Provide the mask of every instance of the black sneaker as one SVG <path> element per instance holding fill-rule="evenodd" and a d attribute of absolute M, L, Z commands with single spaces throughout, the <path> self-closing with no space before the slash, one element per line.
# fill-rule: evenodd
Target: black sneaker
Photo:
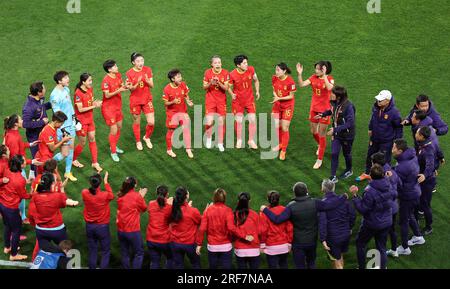
<path fill-rule="evenodd" d="M 346 179 L 353 175 L 353 171 L 349 170 L 351 171 L 347 171 L 343 173 L 343 174 L 339 176 L 339 179 Z"/>
<path fill-rule="evenodd" d="M 337 182 L 338 184 L 338 178 L 336 176 L 332 176 L 328 179 L 331 181 L 336 184 Z"/>
<path fill-rule="evenodd" d="M 428 235 L 432 234 L 433 230 L 430 226 L 429 228 L 426 227 L 422 230 L 424 235 Z"/>

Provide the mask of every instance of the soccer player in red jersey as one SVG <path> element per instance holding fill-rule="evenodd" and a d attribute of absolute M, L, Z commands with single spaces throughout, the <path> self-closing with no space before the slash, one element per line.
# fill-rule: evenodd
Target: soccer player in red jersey
<path fill-rule="evenodd" d="M 229 75 L 227 70 L 223 69 L 220 56 L 216 55 L 211 58 L 211 68 L 206 70 L 204 74 L 203 87 L 206 91 L 205 104 L 206 124 L 205 128 L 207 137 L 206 142 L 206 148 L 212 148 L 212 125 L 214 121 L 214 116 L 218 114 L 218 148 L 222 153 L 224 150 L 223 142 L 225 127 L 225 119 L 227 107 L 226 98 L 226 92 L 228 89 Z"/>
<path fill-rule="evenodd" d="M 313 167 L 315 169 L 319 169 L 321 166 L 327 143 L 326 138 L 327 128 L 330 123 L 330 116 L 322 118 L 316 118 L 316 116 L 322 112 L 330 109 L 330 99 L 331 91 L 334 85 L 334 79 L 330 74 L 332 70 L 331 62 L 327 61 L 319 61 L 314 65 L 316 73 L 306 80 L 303 80 L 302 75 L 303 71 L 303 67 L 299 62 L 297 65 L 298 78 L 299 86 L 302 87 L 311 86 L 313 92 L 310 110 L 310 118 L 309 116 L 311 132 L 319 146 L 316 153 L 318 157 Z"/>
<path fill-rule="evenodd" d="M 88 73 L 84 73 L 80 75 L 80 80 L 76 86 L 74 98 L 75 114 L 78 120 L 82 123 L 82 129 L 76 132 L 79 139 L 79 142 L 74 151 L 73 165 L 80 168 L 84 166 L 77 159 L 83 150 L 86 143 L 86 136 L 87 136 L 92 159 L 92 167 L 99 172 L 103 171 L 98 162 L 98 153 L 95 135 L 94 109 L 102 107 L 102 102 L 94 99 L 93 95 L 92 80 L 92 76 Z"/>
<path fill-rule="evenodd" d="M 117 155 L 125 152 L 117 146 L 119 140 L 123 122 L 122 101 L 121 93 L 129 89 L 123 84 L 123 82 L 116 63 L 114 60 L 109 59 L 104 62 L 103 67 L 106 73 L 101 85 L 101 88 L 103 92 L 103 101 L 101 111 L 106 124 L 110 127 L 109 140 L 111 155 L 113 161 L 117 162 L 121 161 Z"/>
<path fill-rule="evenodd" d="M 138 150 L 143 150 L 142 143 L 140 139 L 140 116 L 142 111 L 145 115 L 147 123 L 145 137 L 144 135 L 143 139 L 150 150 L 153 146 L 150 139 L 153 133 L 154 127 L 154 109 L 152 101 L 152 97 L 150 89 L 154 87 L 152 71 L 150 67 L 144 65 L 144 58 L 142 54 L 134 52 L 131 56 L 131 60 L 133 67 L 125 73 L 127 77 L 126 84 L 128 88 L 131 92 L 130 97 L 130 108 L 133 120 L 133 131 L 136 142 L 136 146 Z"/>
<path fill-rule="evenodd" d="M 183 136 L 186 152 L 189 158 L 193 158 L 193 154 L 191 148 L 190 123 L 190 119 L 187 113 L 187 108 L 186 104 L 193 107 L 193 103 L 189 97 L 189 88 L 182 80 L 182 76 L 180 70 L 177 69 L 173 69 L 168 72 L 168 76 L 170 83 L 166 85 L 163 91 L 163 99 L 166 110 L 166 125 L 168 129 L 166 136 L 167 150 L 167 154 L 175 159 L 176 155 L 172 149 L 172 138 L 175 129 L 181 124 L 183 128 Z"/>
<path fill-rule="evenodd" d="M 256 113 L 255 98 L 253 92 L 252 82 L 254 81 L 255 87 L 256 100 L 260 98 L 259 89 L 260 85 L 254 67 L 248 65 L 248 58 L 244 55 L 239 55 L 234 58 L 234 61 L 236 67 L 230 74 L 230 86 L 228 90 L 232 97 L 232 110 L 235 117 L 235 123 L 237 139 L 236 146 L 238 149 L 242 148 L 242 126 L 244 114 L 247 110 L 249 123 L 249 137 L 248 143 L 251 149 L 258 149 L 254 139 L 254 136 L 256 132 Z"/>
<path fill-rule="evenodd" d="M 273 96 L 275 97 L 271 103 L 273 104 L 272 111 L 272 117 L 274 118 L 276 127 L 278 130 L 278 145 L 271 150 L 276 151 L 282 150 L 281 151 L 279 156 L 280 160 L 285 160 L 287 147 L 289 142 L 289 127 L 293 116 L 295 103 L 294 94 L 296 90 L 296 86 L 293 78 L 289 75 L 291 72 L 290 68 L 284 63 L 280 63 L 276 65 L 275 74 L 272 78 Z"/>

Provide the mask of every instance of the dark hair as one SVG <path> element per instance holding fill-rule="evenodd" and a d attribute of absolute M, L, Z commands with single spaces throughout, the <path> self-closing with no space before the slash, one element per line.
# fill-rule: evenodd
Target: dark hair
<path fill-rule="evenodd" d="M 133 52 L 130 57 L 130 59 L 132 63 L 134 62 L 136 58 L 141 57 L 143 57 L 143 55 L 139 53 L 135 52 Z"/>
<path fill-rule="evenodd" d="M 61 111 L 58 111 L 54 113 L 52 117 L 52 121 L 57 122 L 64 123 L 67 119 L 67 117 L 65 113 Z"/>
<path fill-rule="evenodd" d="M 249 214 L 249 208 L 250 194 L 246 192 L 241 192 L 238 196 L 238 203 L 235 210 L 234 215 L 234 221 L 236 225 L 240 225 L 244 224 Z"/>
<path fill-rule="evenodd" d="M 427 117 L 427 113 L 421 110 L 417 109 L 418 110 L 414 110 L 414 114 L 416 119 L 421 121 L 425 119 Z"/>
<path fill-rule="evenodd" d="M 8 148 L 6 145 L 2 144 L 0 146 L 0 158 L 3 154 L 4 156 L 7 152 Z"/>
<path fill-rule="evenodd" d="M 226 201 L 226 196 L 227 194 L 225 190 L 221 188 L 218 188 L 214 191 L 213 196 L 213 202 L 216 203 L 225 203 Z"/>
<path fill-rule="evenodd" d="M 402 150 L 403 152 L 407 150 L 408 148 L 408 146 L 406 140 L 402 139 L 396 139 L 395 141 L 394 139 L 394 144 L 395 144 L 398 150 Z"/>
<path fill-rule="evenodd" d="M 171 82 L 173 81 L 172 78 L 174 78 L 177 74 L 181 74 L 181 71 L 180 70 L 175 68 L 175 69 L 170 70 L 167 75 L 167 76 Z"/>
<path fill-rule="evenodd" d="M 431 129 L 427 126 L 423 126 L 418 129 L 419 136 L 420 135 L 426 139 L 430 138 L 431 134 Z"/>
<path fill-rule="evenodd" d="M 80 77 L 79 81 L 76 86 L 76 89 L 79 89 L 83 91 L 81 87 L 83 83 L 84 82 L 88 80 L 90 76 L 92 75 L 87 72 L 85 72 L 81 74 Z"/>
<path fill-rule="evenodd" d="M 24 162 L 24 160 L 23 156 L 19 155 L 14 155 L 9 161 L 9 170 L 14 173 L 17 172 L 21 172 L 22 170 L 22 166 Z"/>
<path fill-rule="evenodd" d="M 302 182 L 298 182 L 294 185 L 293 190 L 293 191 L 296 197 L 302 197 L 307 195 L 308 193 L 308 189 L 306 184 Z"/>
<path fill-rule="evenodd" d="M 118 197 L 122 197 L 126 195 L 130 190 L 134 189 L 137 183 L 136 177 L 130 176 L 125 179 L 125 180 L 122 184 L 122 186 L 118 194 Z"/>
<path fill-rule="evenodd" d="M 426 102 L 429 101 L 429 97 L 427 95 L 421 94 L 417 96 L 416 99 L 416 103 L 417 105 L 422 102 Z"/>
<path fill-rule="evenodd" d="M 280 193 L 276 191 L 269 191 L 267 197 L 267 199 L 270 205 L 270 207 L 275 207 L 279 205 L 280 197 Z"/>
<path fill-rule="evenodd" d="M 168 193 L 168 187 L 165 185 L 160 185 L 156 188 L 157 198 L 157 202 L 160 208 L 162 208 L 166 205 L 166 201 L 165 198 L 167 197 Z"/>
<path fill-rule="evenodd" d="M 68 251 L 72 249 L 73 245 L 73 242 L 70 240 L 64 240 L 60 242 L 58 246 L 60 250 L 64 252 L 64 251 Z"/>
<path fill-rule="evenodd" d="M 42 92 L 44 87 L 43 85 L 43 81 L 39 81 L 32 83 L 30 86 L 30 94 L 33 96 L 37 96 L 38 94 L 38 93 Z"/>
<path fill-rule="evenodd" d="M 282 62 L 276 65 L 277 66 L 282 70 L 285 70 L 287 74 L 291 74 L 291 70 L 287 65 L 286 63 Z"/>
<path fill-rule="evenodd" d="M 371 167 L 370 172 L 370 176 L 372 180 L 383 179 L 384 177 L 384 170 L 382 166 L 378 164 L 375 164 Z"/>
<path fill-rule="evenodd" d="M 111 59 L 106 60 L 103 64 L 103 68 L 105 71 L 105 72 L 109 73 L 109 69 L 110 69 L 114 66 L 116 65 L 116 61 Z"/>
<path fill-rule="evenodd" d="M 371 158 L 372 164 L 377 164 L 383 166 L 386 164 L 386 160 L 385 153 L 380 151 L 380 152 L 375 153 L 371 155 Z"/>
<path fill-rule="evenodd" d="M 334 86 L 332 89 L 332 93 L 336 95 L 336 100 L 341 103 L 345 102 L 348 98 L 347 91 L 345 87 L 341 86 Z"/>
<path fill-rule="evenodd" d="M 181 207 L 185 202 L 186 201 L 188 192 L 186 188 L 182 187 L 178 187 L 175 192 L 175 196 L 173 202 L 171 214 L 171 218 L 170 218 L 172 222 L 179 222 L 182 218 L 183 217 Z"/>
<path fill-rule="evenodd" d="M 36 190 L 38 193 L 50 191 L 51 190 L 51 186 L 55 179 L 53 173 L 48 172 L 44 172 L 40 179 L 40 183 L 38 185 Z"/>
<path fill-rule="evenodd" d="M 314 64 L 314 68 L 315 67 L 318 65 L 322 68 L 324 65 L 326 68 L 326 74 L 330 74 L 332 71 L 332 66 L 331 62 L 327 61 L 322 61 L 324 60 L 320 61 L 319 61 Z"/>
<path fill-rule="evenodd" d="M 236 66 L 241 64 L 244 60 L 248 60 L 248 57 L 245 55 L 239 55 L 234 58 L 234 63 Z"/>
<path fill-rule="evenodd" d="M 4 131 L 6 134 L 6 131 L 11 129 L 14 128 L 15 124 L 18 123 L 19 119 L 19 116 L 16 114 L 14 114 L 10 116 L 5 118 L 4 121 Z"/>
<path fill-rule="evenodd" d="M 89 192 L 93 195 L 95 195 L 97 191 L 97 190 L 102 182 L 102 179 L 100 174 L 97 173 L 91 176 L 90 175 L 89 181 L 90 185 Z"/>
<path fill-rule="evenodd" d="M 54 173 L 57 167 L 57 161 L 53 159 L 49 159 L 44 163 L 43 170 L 46 172 Z"/>
<path fill-rule="evenodd" d="M 58 83 L 59 85 L 59 81 L 61 81 L 65 76 L 69 75 L 69 73 L 65 71 L 58 71 L 54 74 L 53 78 L 57 85 Z"/>

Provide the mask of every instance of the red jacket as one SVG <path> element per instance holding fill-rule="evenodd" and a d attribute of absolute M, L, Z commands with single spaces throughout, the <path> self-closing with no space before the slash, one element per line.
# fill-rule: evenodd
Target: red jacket
<path fill-rule="evenodd" d="M 5 145 L 9 148 L 11 157 L 16 155 L 20 155 L 24 157 L 27 164 L 31 164 L 31 160 L 27 160 L 26 158 L 26 154 L 25 149 L 30 147 L 30 145 L 28 142 L 24 142 L 18 130 L 15 130 L 11 129 L 6 131 L 4 142 L 5 140 Z"/>
<path fill-rule="evenodd" d="M 90 190 L 85 188 L 82 192 L 82 196 L 84 204 L 84 212 L 83 210 L 84 218 L 86 223 L 99 224 L 110 224 L 110 208 L 109 204 L 114 198 L 111 186 L 108 183 L 104 185 L 106 191 L 102 191 L 98 188 L 95 195 L 91 194 Z"/>
<path fill-rule="evenodd" d="M 146 237 L 147 241 L 158 243 L 168 243 L 171 241 L 170 237 L 170 225 L 169 221 L 172 208 L 172 206 L 166 203 L 164 207 L 160 208 L 157 201 L 155 200 L 150 202 L 147 209 L 149 216 L 149 222 L 147 228 Z"/>
<path fill-rule="evenodd" d="M 233 210 L 224 204 L 219 202 L 220 203 L 215 203 L 206 209 L 203 213 L 201 223 L 197 240 L 197 244 L 200 246 L 202 245 L 205 232 L 207 235 L 207 243 L 210 245 L 220 245 L 230 243 L 232 243 L 232 238 L 233 234 L 237 235 L 241 238 L 245 238 L 245 234 L 240 233 L 240 229 L 239 231 L 234 224 L 233 219 Z"/>
<path fill-rule="evenodd" d="M 147 208 L 144 198 L 140 194 L 134 190 L 131 190 L 125 195 L 117 199 L 118 206 L 117 211 L 117 217 L 116 222 L 118 231 L 123 232 L 133 232 L 140 231 L 140 217 L 141 213 L 145 212 Z"/>
<path fill-rule="evenodd" d="M 6 184 L 3 183 L 3 179 L 6 175 L 9 170 L 9 166 L 8 162 L 9 160 L 0 156 L 0 195 L 2 191 L 3 191 Z"/>
<path fill-rule="evenodd" d="M 9 178 L 9 182 L 4 185 L 0 194 L 0 203 L 4 206 L 11 209 L 18 209 L 20 203 L 22 199 L 30 199 L 31 195 L 27 193 L 26 188 L 26 181 L 21 174 L 21 172 L 16 172 L 14 173 L 8 170 L 6 172 L 5 177 Z"/>
<path fill-rule="evenodd" d="M 261 232 L 263 228 L 262 228 L 259 215 L 254 210 L 249 210 L 249 214 L 245 222 L 241 225 L 237 225 L 237 227 L 242 233 L 244 237 L 247 235 L 252 235 L 254 239 L 251 243 L 245 240 L 245 239 L 235 235 L 236 239 L 234 245 L 235 249 L 249 249 L 260 248 L 260 238 Z"/>
<path fill-rule="evenodd" d="M 271 222 L 265 214 L 261 212 L 260 214 L 262 230 L 261 239 L 261 243 L 265 243 L 267 247 L 268 246 L 281 245 L 281 244 L 292 243 L 293 235 L 293 226 L 291 221 L 287 221 L 280 224 L 276 224 Z M 277 207 L 267 208 L 272 212 L 277 215 L 281 214 L 285 207 L 283 206 L 275 206 Z"/>
<path fill-rule="evenodd" d="M 183 244 L 193 244 L 196 242 L 198 231 L 198 227 L 201 221 L 201 215 L 198 209 L 189 206 L 187 202 L 181 205 L 182 217 L 180 221 L 176 223 L 177 222 L 171 222 L 171 240 L 176 243 Z"/>
<path fill-rule="evenodd" d="M 35 209 L 35 213 L 33 214 L 34 220 L 37 226 L 45 228 L 54 228 L 63 225 L 63 220 L 62 215 L 60 209 L 66 207 L 66 203 L 67 197 L 65 193 L 57 192 L 42 192 L 33 194 L 32 202 L 34 203 Z"/>

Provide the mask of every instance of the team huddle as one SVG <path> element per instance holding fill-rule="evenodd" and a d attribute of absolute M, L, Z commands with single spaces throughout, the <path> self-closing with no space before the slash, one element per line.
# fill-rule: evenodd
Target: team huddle
<path fill-rule="evenodd" d="M 122 93 L 128 90 L 133 133 L 137 150 L 153 149 L 152 137 L 155 124 L 155 108 L 152 95 L 154 85 L 152 68 L 145 66 L 143 54 L 133 53 L 130 60 L 133 66 L 128 70 L 124 81 L 114 60 L 106 60 L 103 65 L 106 74 L 101 83 L 103 101 L 94 98 L 92 74 L 82 73 L 71 98 L 69 73 L 60 70 L 54 74 L 55 87 L 50 94 L 50 102 L 44 102 L 46 89 L 42 81 L 32 83 L 21 115 L 15 114 L 6 117 L 3 143 L 0 147 L 0 211 L 4 225 L 4 251 L 11 261 L 27 260 L 28 256 L 19 254 L 22 224 L 31 224 L 36 230 L 36 243 L 32 258 L 34 268 L 64 268 L 70 259 L 65 255 L 72 248 L 61 213 L 62 208 L 80 205 L 78 201 L 67 198 L 65 190 L 68 181 L 78 181 L 72 172 L 72 166 L 84 168 L 78 159 L 87 142 L 96 173 L 89 178 L 90 188 L 82 191 L 90 269 L 108 268 L 110 261 L 110 202 L 117 200 L 117 229 L 122 268 L 141 268 L 145 256 L 139 219 L 144 212 L 150 214 L 146 237 L 151 268 L 182 269 L 186 255 L 193 268 L 200 268 L 200 256 L 206 235 L 209 268 L 232 268 L 233 249 L 238 269 L 259 268 L 261 252 L 266 255 L 269 268 L 287 268 L 290 251 L 297 268 L 315 268 L 318 237 L 334 268 L 344 268 L 343 256 L 348 250 L 357 211 L 362 217 L 362 222 L 356 237 L 356 250 L 359 268 L 365 268 L 367 245 L 373 237 L 380 256 L 379 268 L 387 268 L 387 256 L 411 255 L 410 246 L 425 244 L 424 236 L 433 233 L 431 199 L 436 186 L 438 171 L 445 159 L 437 137 L 447 134 L 448 128 L 427 95 L 419 95 L 409 114 L 402 118 L 390 91 L 384 89 L 376 95 L 368 128 L 369 142 L 365 171 L 355 179 L 359 182 L 368 181 L 363 194 L 358 196 L 358 187 L 352 185 L 347 194 L 336 195 L 335 183 L 353 176 L 352 148 L 355 137 L 355 121 L 356 109 L 343 86 L 335 85 L 330 61 L 320 61 L 314 64 L 315 74 L 303 80 L 303 65 L 297 64 L 297 82 L 291 75 L 291 69 L 284 63 L 277 64 L 272 79 L 272 115 L 277 131 L 277 145 L 272 149 L 281 160 L 285 160 L 290 137 L 290 124 L 294 116 L 296 88 L 312 87 L 312 95 L 309 117 L 311 133 L 317 145 L 315 169 L 321 169 L 327 145 L 327 137 L 331 137 L 331 176 L 322 182 L 323 200 L 310 197 L 307 185 L 299 181 L 293 187 L 294 199 L 286 206 L 281 206 L 280 192 L 270 191 L 260 214 L 250 209 L 250 193 L 239 192 L 236 209 L 232 209 L 225 204 L 227 193 L 220 187 L 213 192 L 212 201 L 202 213 L 189 200 L 189 190 L 179 186 L 171 198 L 167 186 L 161 185 L 156 188 L 156 199 L 145 204 L 146 188 L 138 189 L 136 176 L 126 177 L 116 197 L 108 181 L 108 173 L 102 178 L 99 173 L 103 170 L 98 160 L 94 112 L 99 108 L 109 131 L 109 149 L 112 160 L 118 163 L 124 151 L 118 147 L 123 126 Z M 213 126 L 217 127 L 216 147 L 223 153 L 227 104 L 227 95 L 231 96 L 237 149 L 245 148 L 242 131 L 248 118 L 248 148 L 257 150 L 256 101 L 260 100 L 260 83 L 254 67 L 249 65 L 247 56 L 239 55 L 234 58 L 235 69 L 229 72 L 222 67 L 221 57 L 214 55 L 204 75 L 206 148 L 213 148 Z M 171 69 L 167 75 L 169 82 L 163 89 L 162 100 L 166 113 L 166 150 L 168 157 L 177 158 L 173 146 L 174 130 L 181 128 L 187 157 L 194 158 L 191 142 L 191 122 L 187 108 L 195 104 L 189 96 L 190 90 L 179 69 Z M 403 126 L 411 126 L 414 143 L 409 147 L 403 136 Z M 341 149 L 345 160 L 345 171 L 337 176 Z M 146 115 L 145 135 L 141 138 L 141 114 Z M 58 163 L 65 161 L 63 177 L 58 172 Z M 25 128 L 27 141 L 23 141 L 19 131 Z M 418 224 L 422 214 L 426 225 L 421 229 Z M 26 158 L 26 148 L 31 152 L 32 160 Z M 24 170 L 29 164 L 31 168 L 28 178 Z M 398 226 L 400 230 L 400 246 L 397 240 Z M 54 111 L 50 119 L 47 115 L 48 110 Z M 27 213 L 25 199 L 30 199 Z M 396 165 L 391 166 L 392 158 L 396 159 Z M 102 259 L 97 263 L 98 250 Z M 392 248 L 387 249 L 388 237 Z"/>

